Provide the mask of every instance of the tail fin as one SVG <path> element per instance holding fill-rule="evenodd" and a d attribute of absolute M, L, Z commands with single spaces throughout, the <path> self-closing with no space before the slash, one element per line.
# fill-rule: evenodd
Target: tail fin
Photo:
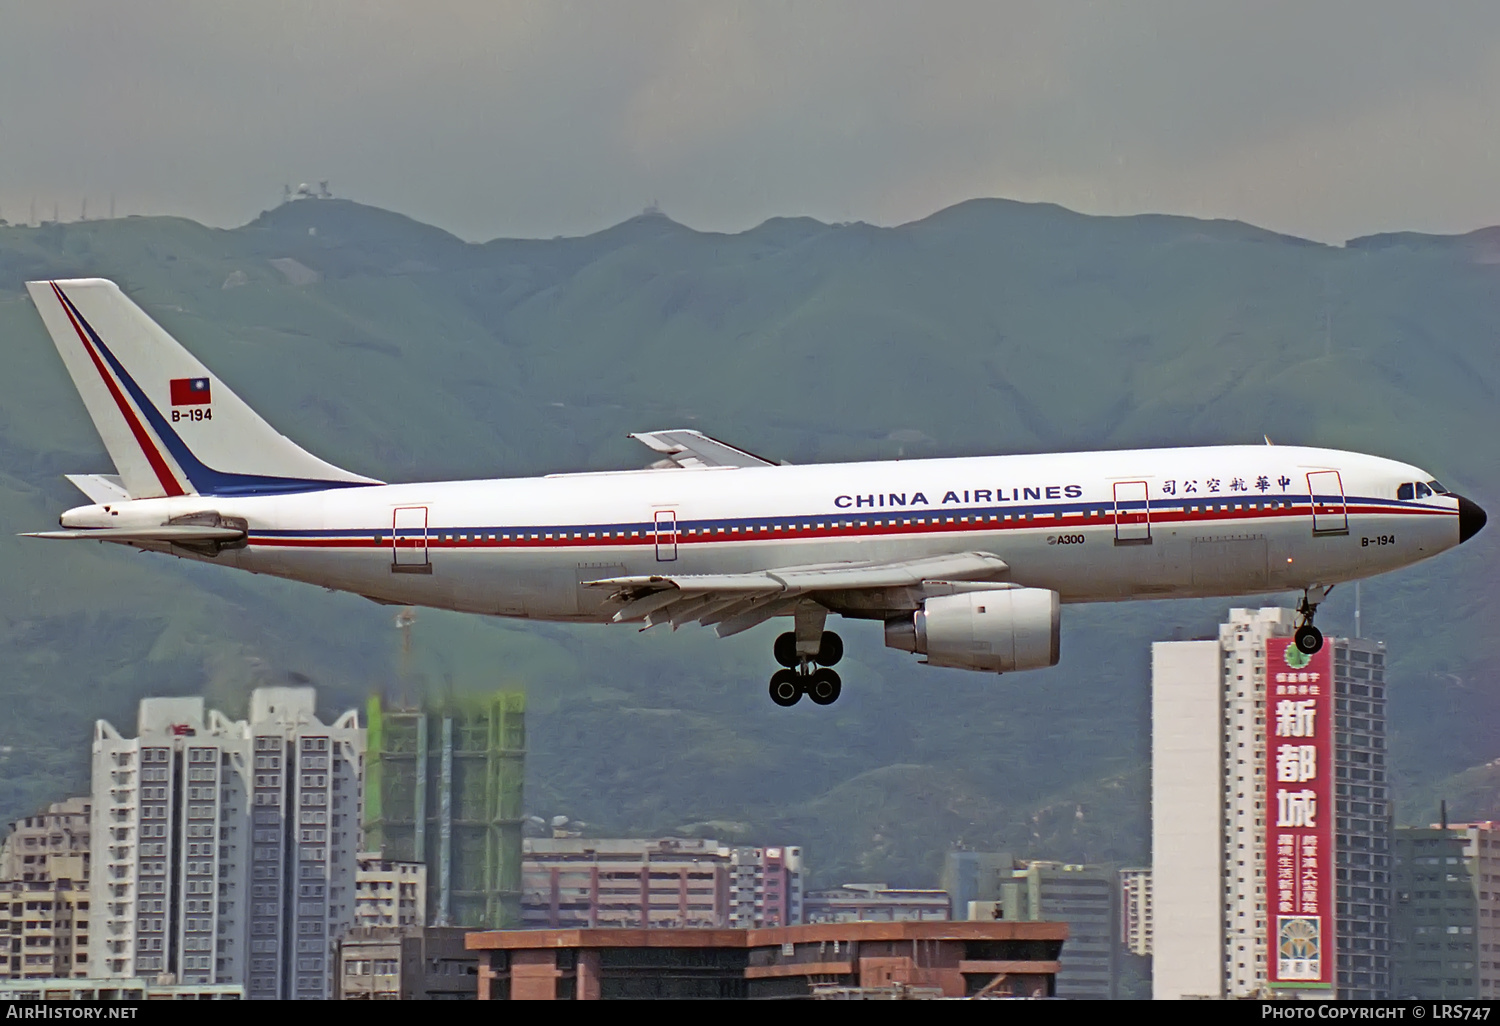
<path fill-rule="evenodd" d="M 142 498 L 190 494 L 223 495 L 295 492 L 379 482 L 343 470 L 316 458 L 276 431 L 109 281 L 100 279 L 27 282 L 28 291 L 116 467 L 129 497 Z"/>

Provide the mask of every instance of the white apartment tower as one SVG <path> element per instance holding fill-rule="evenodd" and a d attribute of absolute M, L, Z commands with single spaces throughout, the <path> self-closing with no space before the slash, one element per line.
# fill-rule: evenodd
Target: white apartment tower
<path fill-rule="evenodd" d="M 93 747 L 93 834 L 95 870 L 91 882 L 95 944 L 91 945 L 90 975 L 104 979 L 175 975 L 183 984 L 241 984 L 250 998 L 317 999 L 331 996 L 332 944 L 353 921 L 360 824 L 364 734 L 352 710 L 328 726 L 317 720 L 312 688 L 261 688 L 252 693 L 248 720 L 236 721 L 206 709 L 202 698 L 145 699 L 139 705 L 137 738 L 125 738 L 108 722 L 97 722 Z"/>
<path fill-rule="evenodd" d="M 1390 828 L 1385 776 L 1384 645 L 1366 640 L 1326 637 L 1324 651 L 1309 660 L 1288 648 L 1295 621 L 1292 609 L 1232 609 L 1216 639 L 1153 644 L 1152 725 L 1152 910 L 1153 994 L 1155 998 L 1289 996 L 1377 999 L 1389 994 Z"/>
<path fill-rule="evenodd" d="M 1143 957 L 1153 955 L 1151 872 L 1150 868 L 1130 867 L 1119 869 L 1121 918 L 1120 935 L 1123 946 L 1133 954 Z"/>

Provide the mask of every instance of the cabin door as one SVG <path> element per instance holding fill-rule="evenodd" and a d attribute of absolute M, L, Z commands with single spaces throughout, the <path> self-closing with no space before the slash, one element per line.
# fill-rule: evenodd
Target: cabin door
<path fill-rule="evenodd" d="M 1150 515 L 1147 482 L 1116 482 L 1113 487 L 1114 494 L 1115 544 L 1149 544 L 1151 540 Z"/>
<path fill-rule="evenodd" d="M 391 572 L 396 573 L 432 573 L 428 555 L 428 507 L 421 506 L 396 508 L 393 512 L 392 549 Z"/>
<path fill-rule="evenodd" d="M 656 557 L 658 561 L 675 561 L 677 557 L 678 531 L 675 510 L 657 510 L 655 513 L 654 530 Z"/>
<path fill-rule="evenodd" d="M 1319 471 L 1307 473 L 1313 517 L 1313 534 L 1335 534 L 1348 532 L 1346 501 L 1339 471 Z"/>

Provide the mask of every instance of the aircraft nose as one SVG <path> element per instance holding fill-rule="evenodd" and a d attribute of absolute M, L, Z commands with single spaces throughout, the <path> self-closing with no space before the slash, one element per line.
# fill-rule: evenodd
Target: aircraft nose
<path fill-rule="evenodd" d="M 1483 508 L 1474 502 L 1461 496 L 1457 496 L 1459 515 L 1459 527 L 1460 543 L 1465 542 L 1479 532 L 1485 525 L 1487 521 L 1487 515 Z"/>

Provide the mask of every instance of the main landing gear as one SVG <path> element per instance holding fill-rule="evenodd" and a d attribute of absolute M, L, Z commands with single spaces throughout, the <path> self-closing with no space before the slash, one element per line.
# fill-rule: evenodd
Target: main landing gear
<path fill-rule="evenodd" d="M 821 635 L 818 652 L 811 659 L 797 654 L 794 633 L 786 632 L 778 637 L 773 650 L 777 661 L 784 667 L 771 677 L 769 688 L 772 701 L 783 707 L 795 705 L 805 693 L 815 704 L 828 705 L 836 701 L 841 693 L 841 677 L 830 667 L 841 659 L 844 645 L 836 633 L 824 631 Z"/>
<path fill-rule="evenodd" d="M 783 667 L 770 678 L 769 691 L 772 702 L 784 708 L 795 705 L 805 693 L 817 705 L 831 705 L 841 695 L 841 678 L 832 668 L 843 656 L 843 642 L 837 634 L 822 629 L 826 614 L 824 607 L 806 604 L 795 611 L 795 631 L 781 634 L 774 643 L 773 652 L 777 662 Z"/>
<path fill-rule="evenodd" d="M 1308 655 L 1314 654 L 1322 648 L 1323 636 L 1313 623 L 1317 607 L 1333 588 L 1314 585 L 1305 589 L 1303 598 L 1297 609 L 1299 623 L 1294 633 L 1294 642 L 1299 650 Z"/>

